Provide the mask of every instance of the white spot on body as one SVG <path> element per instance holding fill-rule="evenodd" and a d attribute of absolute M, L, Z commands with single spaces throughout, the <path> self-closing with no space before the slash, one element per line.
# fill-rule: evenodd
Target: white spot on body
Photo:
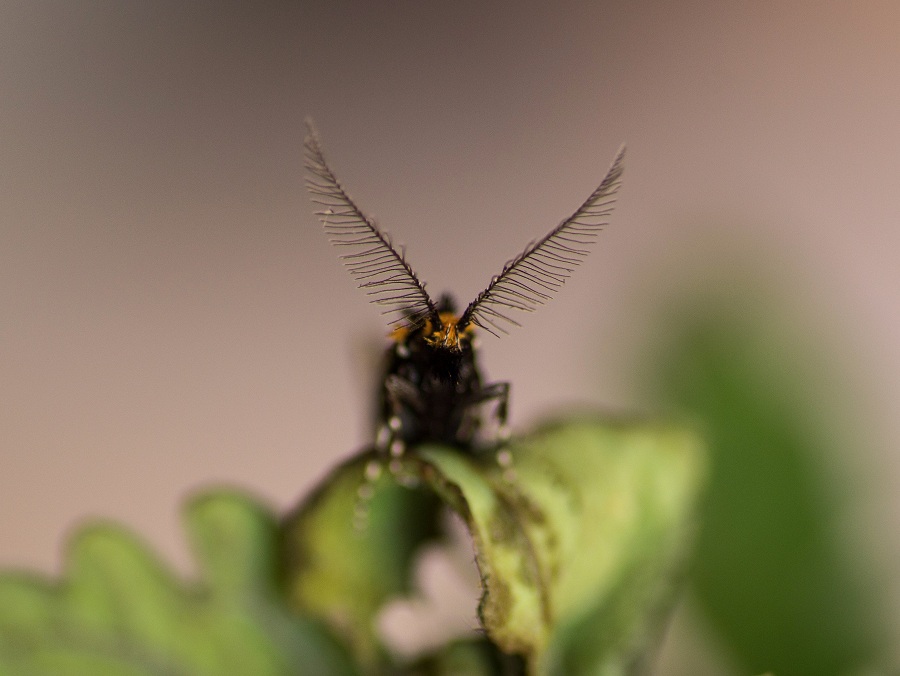
<path fill-rule="evenodd" d="M 382 464 L 378 461 L 374 460 L 367 463 L 364 473 L 366 480 L 370 482 L 375 482 L 380 476 L 382 472 Z"/>

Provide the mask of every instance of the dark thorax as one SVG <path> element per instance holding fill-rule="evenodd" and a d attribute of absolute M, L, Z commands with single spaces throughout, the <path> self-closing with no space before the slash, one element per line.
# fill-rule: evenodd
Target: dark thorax
<path fill-rule="evenodd" d="M 476 438 L 483 427 L 484 402 L 497 396 L 499 386 L 505 394 L 506 384 L 483 387 L 472 342 L 471 330 L 460 331 L 454 340 L 446 340 L 448 324 L 455 326 L 457 322 L 450 299 L 444 297 L 439 306 L 439 315 L 443 324 L 436 326 L 429 320 L 411 328 L 400 328 L 392 334 L 395 344 L 388 350 L 386 371 L 381 395 L 380 420 L 388 429 L 380 435 L 387 447 L 399 440 L 406 447 L 428 442 L 447 444 L 472 451 L 483 443 Z"/>

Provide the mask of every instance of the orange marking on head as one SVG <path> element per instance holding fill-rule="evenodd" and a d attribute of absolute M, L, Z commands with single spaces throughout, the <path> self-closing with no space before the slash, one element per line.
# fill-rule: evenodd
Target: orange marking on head
<path fill-rule="evenodd" d="M 435 330 L 431 324 L 430 320 L 426 322 L 424 329 L 424 336 L 426 341 L 433 347 L 441 347 L 457 351 L 461 350 L 463 340 L 468 340 L 472 333 L 472 329 L 471 325 L 467 326 L 461 330 L 457 327 L 459 318 L 451 312 L 444 312 L 439 315 L 441 326 Z"/>

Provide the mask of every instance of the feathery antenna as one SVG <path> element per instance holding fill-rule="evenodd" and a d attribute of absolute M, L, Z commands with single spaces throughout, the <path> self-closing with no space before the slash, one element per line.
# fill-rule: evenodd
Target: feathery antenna
<path fill-rule="evenodd" d="M 307 134 L 304 145 L 305 149 L 306 167 L 311 176 L 305 182 L 313 201 L 321 208 L 317 212 L 332 243 L 339 247 L 346 247 L 350 252 L 341 256 L 351 274 L 374 303 L 388 308 L 382 314 L 400 313 L 391 324 L 407 321 L 414 325 L 430 317 L 436 326 L 440 325 L 436 306 L 406 260 L 402 251 L 395 248 L 387 234 L 380 231 L 374 222 L 362 213 L 350 198 L 326 163 L 316 134 L 310 121 L 307 121 Z"/>
<path fill-rule="evenodd" d="M 603 181 L 574 214 L 562 222 L 543 238 L 531 244 L 519 255 L 505 264 L 502 270 L 463 312 L 458 323 L 460 330 L 471 323 L 495 335 L 507 332 L 502 323 L 519 326 L 518 322 L 507 314 L 507 310 L 531 311 L 550 300 L 588 253 L 598 234 L 608 222 L 621 181 L 625 149 L 624 144 L 619 150 Z"/>

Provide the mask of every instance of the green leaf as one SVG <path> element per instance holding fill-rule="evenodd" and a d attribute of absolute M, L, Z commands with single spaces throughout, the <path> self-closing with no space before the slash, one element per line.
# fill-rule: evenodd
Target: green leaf
<path fill-rule="evenodd" d="M 63 580 L 52 582 L 23 574 L 7 573 L 0 575 L 0 674 L 147 675 L 176 673 L 193 674 L 355 674 L 341 649 L 318 622 L 291 615 L 276 594 L 276 566 L 277 522 L 264 508 L 235 493 L 213 493 L 192 501 L 186 512 L 187 524 L 201 562 L 201 578 L 193 584 L 183 583 L 128 532 L 114 525 L 100 524 L 83 528 L 70 543 Z"/>
<path fill-rule="evenodd" d="M 497 674 L 522 674 L 522 661 L 502 654 L 493 643 L 483 638 L 453 641 L 443 646 L 439 650 L 396 672 L 405 676 L 493 676 Z"/>
<path fill-rule="evenodd" d="M 421 455 L 439 471 L 433 481 L 471 527 L 484 589 L 480 613 L 487 635 L 506 652 L 524 654 L 536 674 L 629 674 L 658 637 L 658 624 L 673 596 L 690 539 L 693 507 L 702 482 L 703 464 L 700 441 L 686 429 L 640 423 L 611 423 L 583 420 L 554 424 L 512 445 L 514 478 L 492 468 L 486 470 L 462 455 L 440 449 L 424 449 Z"/>
<path fill-rule="evenodd" d="M 811 382 L 828 382 L 827 366 L 809 370 L 809 351 L 792 350 L 771 326 L 775 316 L 770 306 L 753 318 L 742 318 L 732 307 L 747 315 L 757 304 L 745 298 L 724 308 L 713 301 L 672 314 L 680 319 L 666 322 L 669 339 L 656 358 L 656 388 L 664 400 L 704 422 L 713 454 L 710 484 L 697 546 L 694 586 L 701 609 L 747 673 L 770 671 L 778 674 L 838 676 L 874 666 L 885 653 L 881 608 L 865 588 L 875 589 L 865 565 L 849 550 L 838 529 L 836 487 L 825 468 L 825 458 L 836 455 L 834 444 L 812 412 L 816 394 Z"/>
<path fill-rule="evenodd" d="M 408 453 L 395 473 L 402 483 L 429 486 L 468 523 L 484 588 L 479 613 L 488 636 L 505 654 L 521 654 L 534 674 L 628 674 L 658 637 L 659 623 L 670 603 L 690 541 L 693 506 L 702 482 L 703 456 L 698 438 L 685 429 L 660 425 L 580 419 L 552 425 L 509 446 L 513 469 L 502 471 L 492 458 L 479 458 L 450 448 L 422 447 Z M 286 523 L 290 554 L 287 571 L 293 601 L 303 611 L 320 614 L 352 641 L 368 665 L 388 663 L 372 627 L 379 608 L 389 598 L 407 592 L 412 554 L 433 533 L 434 509 L 421 489 L 404 488 L 388 471 L 376 482 L 368 530 L 354 531 L 351 523 L 369 455 L 341 467 Z M 456 655 L 478 663 L 479 652 L 466 648 Z"/>
<path fill-rule="evenodd" d="M 433 494 L 416 488 L 400 485 L 385 472 L 374 482 L 365 479 L 365 469 L 375 457 L 366 452 L 336 469 L 310 497 L 285 519 L 283 527 L 283 552 L 289 601 L 298 611 L 325 619 L 352 647 L 357 661 L 371 672 L 386 661 L 386 655 L 374 628 L 375 617 L 386 600 L 410 591 L 410 576 L 415 554 L 420 546 L 437 535 L 437 501 Z M 370 488 L 374 493 L 367 501 L 361 500 L 358 494 L 361 486 Z M 359 510 L 365 513 L 365 526 L 359 526 Z"/>

